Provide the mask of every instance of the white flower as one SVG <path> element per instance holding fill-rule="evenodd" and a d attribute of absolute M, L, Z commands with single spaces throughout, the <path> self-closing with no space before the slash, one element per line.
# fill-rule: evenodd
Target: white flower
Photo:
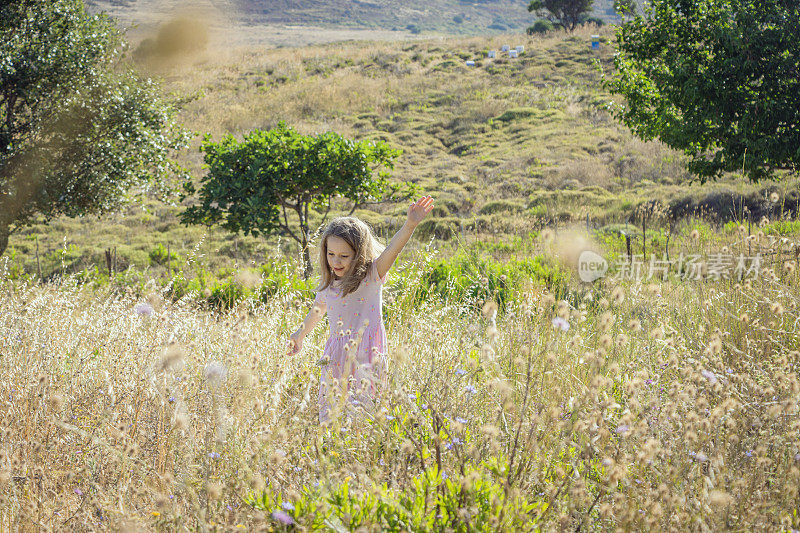
<path fill-rule="evenodd" d="M 570 326 L 568 321 L 560 317 L 553 317 L 552 322 L 553 328 L 560 329 L 565 332 L 569 329 Z"/>

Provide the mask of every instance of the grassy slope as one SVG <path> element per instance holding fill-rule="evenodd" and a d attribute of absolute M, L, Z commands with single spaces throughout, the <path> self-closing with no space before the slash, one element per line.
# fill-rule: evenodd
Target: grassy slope
<path fill-rule="evenodd" d="M 606 109 L 611 97 L 602 90 L 599 64 L 606 72 L 612 67 L 610 45 L 604 44 L 599 53 L 589 50 L 589 31 L 532 38 L 521 34 L 496 37 L 438 39 L 400 43 L 342 43 L 293 49 L 248 49 L 208 54 L 150 71 L 163 79 L 165 90 L 188 99 L 179 119 L 195 132 L 210 132 L 216 140 L 228 132 L 238 135 L 256 128 L 270 128 L 282 119 L 307 134 L 331 129 L 352 137 L 382 140 L 405 150 L 394 173 L 395 179 L 412 181 L 437 198 L 435 235 L 446 234 L 450 222 L 493 234 L 523 234 L 548 221 L 591 217 L 601 224 L 624 220 L 633 205 L 649 199 L 668 200 L 721 187 L 745 192 L 753 188 L 733 181 L 702 189 L 688 186 L 679 155 L 657 143 L 642 143 L 614 121 Z M 13 237 L 10 252 L 17 268 L 35 269 L 34 239 L 39 238 L 43 274 L 53 271 L 64 260 L 76 268 L 103 263 L 102 250 L 116 246 L 121 265 L 147 265 L 154 246 L 168 244 L 184 258 L 203 240 L 197 251 L 214 267 L 263 260 L 273 252 L 276 242 L 232 237 L 220 230 L 180 227 L 175 216 L 179 208 L 153 200 L 102 219 L 58 220 L 48 226 L 36 226 Z M 404 206 L 381 206 L 357 213 L 386 235 L 403 220 Z M 485 50 L 524 44 L 526 52 L 518 59 L 485 60 Z M 197 177 L 204 172 L 196 148 L 181 156 Z M 477 60 L 475 68 L 464 65 L 467 59 Z M 65 243 L 75 248 L 61 253 Z"/>
<path fill-rule="evenodd" d="M 193 9 L 212 10 L 236 23 L 371 29 L 401 30 L 413 25 L 417 30 L 461 34 L 476 34 L 495 31 L 521 31 L 529 26 L 536 17 L 527 10 L 528 1 L 516 0 L 481 0 L 477 2 L 458 0 L 408 0 L 401 2 L 390 0 L 280 0 L 267 2 L 263 0 L 199 0 L 190 4 Z M 154 13 L 166 14 L 188 7 L 185 3 L 169 0 L 87 0 L 87 5 L 94 10 L 104 10 L 125 21 L 149 21 Z M 616 19 L 612 0 L 596 0 L 592 15 L 610 22 Z"/>

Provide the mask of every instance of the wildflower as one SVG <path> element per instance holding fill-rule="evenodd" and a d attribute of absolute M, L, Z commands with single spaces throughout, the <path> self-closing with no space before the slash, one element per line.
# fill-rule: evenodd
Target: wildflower
<path fill-rule="evenodd" d="M 778 202 L 780 198 L 777 192 L 772 192 L 769 196 L 769 200 L 773 203 L 777 203 Z"/>
<path fill-rule="evenodd" d="M 150 304 L 146 303 L 139 303 L 134 307 L 134 311 L 141 316 L 152 316 L 154 313 L 154 309 Z"/>
<path fill-rule="evenodd" d="M 711 371 L 703 369 L 700 374 L 707 379 L 712 385 L 716 383 L 717 383 L 717 379 L 714 373 Z"/>
<path fill-rule="evenodd" d="M 467 373 L 466 370 L 465 370 L 461 368 L 456 368 L 454 372 L 455 372 L 456 375 L 462 376 L 466 374 Z"/>
<path fill-rule="evenodd" d="M 206 379 L 212 387 L 217 387 L 224 383 L 227 376 L 227 369 L 222 363 L 216 362 L 211 362 L 205 367 L 204 374 Z"/>
<path fill-rule="evenodd" d="M 463 424 L 467 424 L 468 422 L 468 420 L 462 417 L 456 417 L 455 420 L 460 423 Z"/>
<path fill-rule="evenodd" d="M 658 340 L 660 340 L 664 338 L 664 332 L 662 328 L 661 327 L 657 327 L 652 330 L 651 329 L 650 335 L 653 339 Z"/>
<path fill-rule="evenodd" d="M 708 459 L 707 455 L 702 452 L 697 452 L 694 456 L 696 460 L 700 462 L 704 462 L 708 460 Z"/>
<path fill-rule="evenodd" d="M 209 458 L 214 459 L 220 459 L 221 455 L 217 452 L 210 452 L 208 455 Z"/>
<path fill-rule="evenodd" d="M 292 525 L 296 523 L 291 516 L 284 511 L 277 510 L 272 513 L 272 517 L 276 520 L 285 525 Z"/>
<path fill-rule="evenodd" d="M 617 427 L 615 431 L 616 433 L 624 436 L 624 435 L 630 431 L 630 426 L 626 424 L 622 424 Z"/>
<path fill-rule="evenodd" d="M 559 317 L 554 317 L 552 320 L 552 326 L 557 329 L 559 329 L 564 332 L 568 331 L 570 326 L 568 321 L 563 318 Z"/>
<path fill-rule="evenodd" d="M 471 394 L 475 394 L 477 392 L 475 387 L 471 384 L 465 386 L 464 391 Z"/>
<path fill-rule="evenodd" d="M 283 509 L 289 511 L 293 511 L 295 510 L 295 506 L 290 502 L 282 502 L 281 506 L 282 506 Z"/>
<path fill-rule="evenodd" d="M 642 330 L 641 322 L 639 320 L 634 318 L 635 319 L 631 319 L 628 323 L 628 329 L 634 332 L 638 332 Z"/>

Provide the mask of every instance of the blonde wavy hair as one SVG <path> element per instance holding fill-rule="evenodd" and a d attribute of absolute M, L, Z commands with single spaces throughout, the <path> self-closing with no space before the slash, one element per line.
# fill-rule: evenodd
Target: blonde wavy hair
<path fill-rule="evenodd" d="M 324 230 L 320 240 L 319 257 L 321 276 L 320 287 L 316 290 L 322 290 L 330 286 L 334 279 L 327 261 L 328 246 L 327 241 L 329 237 L 335 236 L 344 240 L 354 250 L 354 257 L 349 272 L 342 278 L 341 283 L 342 297 L 354 292 L 365 278 L 374 259 L 386 248 L 379 243 L 368 225 L 357 217 L 340 217 L 330 221 Z"/>

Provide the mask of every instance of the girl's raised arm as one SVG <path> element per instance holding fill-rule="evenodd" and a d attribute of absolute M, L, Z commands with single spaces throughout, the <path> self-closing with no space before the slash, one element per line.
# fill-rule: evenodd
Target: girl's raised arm
<path fill-rule="evenodd" d="M 418 224 L 428 215 L 433 208 L 433 198 L 430 196 L 424 196 L 418 201 L 411 204 L 408 209 L 407 219 L 403 226 L 392 239 L 382 253 L 375 261 L 378 277 L 383 278 L 390 269 L 398 256 L 410 238 Z"/>

